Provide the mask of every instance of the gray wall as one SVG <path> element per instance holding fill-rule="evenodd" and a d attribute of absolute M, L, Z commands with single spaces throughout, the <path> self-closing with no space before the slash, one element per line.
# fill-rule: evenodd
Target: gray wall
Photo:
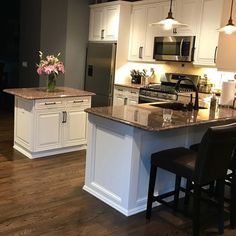
<path fill-rule="evenodd" d="M 27 68 L 20 66 L 19 87 L 31 87 L 46 86 L 46 79 L 42 76 L 40 79 L 36 72 L 36 65 L 39 61 L 38 52 L 40 49 L 44 54 L 44 55 L 61 53 L 60 59 L 65 63 L 65 75 L 60 75 L 57 81 L 57 85 L 61 86 L 65 85 L 66 86 L 78 88 L 83 88 L 86 52 L 86 48 L 88 37 L 89 13 L 88 0 L 83 0 L 21 0 L 21 25 L 20 48 L 20 64 L 24 61 L 28 61 L 28 66 Z"/>
<path fill-rule="evenodd" d="M 66 50 L 66 57 L 65 64 L 66 68 L 65 79 L 65 86 L 83 89 L 84 83 L 85 62 L 86 54 L 86 48 L 88 39 L 89 17 L 89 9 L 87 0 L 68 0 L 67 21 L 67 27 Z"/>
<path fill-rule="evenodd" d="M 19 57 L 19 87 L 36 87 L 39 85 L 39 81 L 38 76 L 36 72 L 36 63 L 38 60 L 38 52 L 40 48 L 40 39 L 41 17 L 41 0 L 21 0 L 21 6 L 20 13 L 21 11 L 20 28 L 20 34 Z M 22 63 L 23 61 L 27 62 L 28 66 L 23 68 Z"/>
<path fill-rule="evenodd" d="M 67 10 L 68 0 L 42 0 L 41 11 L 41 29 L 40 46 L 41 50 L 44 54 L 44 56 L 49 55 L 56 55 L 60 52 L 61 54 L 60 59 L 65 63 L 66 45 L 66 38 L 67 16 Z M 57 81 L 57 85 L 62 86 L 64 85 L 64 75 L 60 75 Z M 39 82 L 40 86 L 46 86 L 46 79 L 43 75 Z"/>

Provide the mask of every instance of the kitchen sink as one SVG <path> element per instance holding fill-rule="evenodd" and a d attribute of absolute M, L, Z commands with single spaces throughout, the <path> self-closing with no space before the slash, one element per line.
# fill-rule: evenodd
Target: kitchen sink
<path fill-rule="evenodd" d="M 185 104 L 177 102 L 172 102 L 174 103 L 170 102 L 172 103 L 160 103 L 150 104 L 151 106 L 158 107 L 162 108 L 175 110 L 180 111 L 186 111 L 188 110 Z M 205 107 L 199 106 L 199 109 L 208 109 Z"/>

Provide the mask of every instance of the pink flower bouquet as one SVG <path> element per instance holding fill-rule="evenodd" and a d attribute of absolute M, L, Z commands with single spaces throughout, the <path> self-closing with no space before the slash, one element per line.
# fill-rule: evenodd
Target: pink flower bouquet
<path fill-rule="evenodd" d="M 63 62 L 62 62 L 57 58 L 60 56 L 60 52 L 56 57 L 53 55 L 48 55 L 44 60 L 43 58 L 43 54 L 40 50 L 39 53 L 40 61 L 38 65 L 37 63 L 37 73 L 40 75 L 49 75 L 54 74 L 55 76 L 59 74 L 60 73 L 64 73 L 65 71 L 64 67 Z"/>

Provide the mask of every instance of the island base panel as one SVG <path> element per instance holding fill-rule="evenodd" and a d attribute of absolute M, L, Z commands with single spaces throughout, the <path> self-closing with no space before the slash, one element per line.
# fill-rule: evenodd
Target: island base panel
<path fill-rule="evenodd" d="M 51 156 L 54 155 L 60 154 L 77 151 L 86 149 L 87 147 L 87 145 L 82 145 L 70 147 L 62 148 L 58 149 L 54 149 L 45 151 L 37 152 L 31 152 L 16 143 L 15 143 L 13 147 L 13 148 L 21 153 L 30 159 L 34 159 L 38 158 Z"/>
<path fill-rule="evenodd" d="M 187 147 L 192 144 L 200 141 L 203 134 L 207 129 L 206 125 L 169 130 L 158 132 L 150 132 L 140 129 L 108 119 L 89 114 L 88 135 L 88 144 L 86 158 L 86 169 L 84 190 L 95 196 L 123 214 L 129 216 L 145 210 L 146 208 L 150 166 L 150 157 L 152 153 L 166 149 L 181 146 Z M 174 174 L 158 168 L 156 189 L 155 190 L 156 194 L 161 194 L 174 189 Z"/>

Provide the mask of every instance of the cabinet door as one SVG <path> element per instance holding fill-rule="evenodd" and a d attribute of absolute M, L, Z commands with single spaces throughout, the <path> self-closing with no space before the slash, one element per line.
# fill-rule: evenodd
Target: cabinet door
<path fill-rule="evenodd" d="M 144 50 L 144 60 L 147 61 L 154 61 L 153 56 L 154 41 L 154 37 L 160 35 L 162 31 L 161 27 L 159 26 L 153 26 L 150 24 L 157 22 L 158 22 L 163 19 L 164 15 L 163 13 L 163 9 L 164 3 L 159 3 L 157 4 L 149 5 L 147 8 L 147 25 L 145 41 Z"/>
<path fill-rule="evenodd" d="M 43 109 L 45 110 L 37 111 L 36 114 L 36 119 L 34 135 L 35 141 L 35 151 L 41 151 L 53 149 L 62 147 L 61 146 L 61 135 L 62 137 L 61 128 L 61 124 L 62 118 L 61 120 L 62 112 L 58 109 Z"/>
<path fill-rule="evenodd" d="M 111 6 L 104 8 L 104 22 L 103 20 L 104 29 L 103 27 L 104 33 L 104 40 L 117 40 L 118 36 L 119 22 L 119 5 L 114 5 L 116 6 Z"/>
<path fill-rule="evenodd" d="M 230 71 L 235 72 L 236 70 L 236 33 L 229 35 L 222 32 L 221 32 L 219 37 L 218 50 L 216 64 L 218 70 Z M 230 5 L 231 7 L 231 1 L 224 1 L 223 12 L 222 17 L 221 26 L 225 26 L 227 24 L 229 17 Z M 236 14 L 234 14 L 233 15 L 233 21 L 235 24 L 236 20 Z M 236 12 L 236 6 L 234 3 L 234 7 L 233 12 L 234 13 Z"/>
<path fill-rule="evenodd" d="M 77 145 L 86 144 L 86 135 L 87 117 L 87 113 L 84 112 L 84 109 L 68 109 L 66 112 L 65 123 L 63 123 L 63 146 L 72 146 Z"/>
<path fill-rule="evenodd" d="M 202 0 L 201 15 L 199 31 L 198 30 L 196 45 L 195 55 L 195 59 L 194 64 L 201 65 L 211 66 L 215 66 L 216 61 L 216 57 L 218 42 L 219 33 L 215 30 L 220 27 L 221 16 L 222 12 L 222 6 L 223 0 Z"/>
<path fill-rule="evenodd" d="M 146 30 L 146 7 L 144 6 L 137 6 L 139 7 L 134 7 L 132 12 L 131 21 L 130 41 L 129 48 L 129 60 L 134 60 L 139 61 L 143 60 L 143 58 Z"/>
<path fill-rule="evenodd" d="M 101 40 L 102 36 L 103 25 L 104 9 L 101 7 L 97 7 L 99 8 L 92 8 L 90 11 L 90 18 L 89 35 L 89 40 L 92 41 Z"/>
<path fill-rule="evenodd" d="M 176 31 L 177 35 L 186 36 L 194 36 L 196 35 L 199 23 L 200 17 L 199 13 L 201 9 L 201 1 L 197 0 L 178 0 L 177 3 L 177 10 L 176 8 L 177 15 L 176 19 L 180 21 L 180 22 L 189 25 L 186 27 L 178 27 Z"/>

